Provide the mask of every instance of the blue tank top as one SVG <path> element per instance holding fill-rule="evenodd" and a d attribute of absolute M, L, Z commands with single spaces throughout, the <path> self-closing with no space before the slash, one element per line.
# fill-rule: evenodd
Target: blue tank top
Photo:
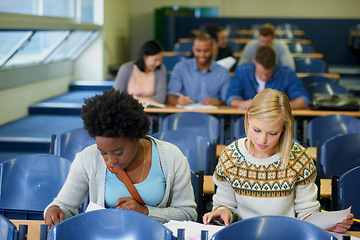
<path fill-rule="evenodd" d="M 157 206 L 162 200 L 164 196 L 165 192 L 166 183 L 164 175 L 161 168 L 158 149 L 154 141 L 151 138 L 152 148 L 152 152 L 151 165 L 149 173 L 147 177 L 143 182 L 135 184 L 134 185 L 146 205 L 153 206 Z M 124 197 L 131 197 L 131 195 L 127 189 L 124 183 L 118 180 L 117 176 L 106 169 L 105 190 L 105 207 L 115 208 L 115 204 L 118 199 Z"/>

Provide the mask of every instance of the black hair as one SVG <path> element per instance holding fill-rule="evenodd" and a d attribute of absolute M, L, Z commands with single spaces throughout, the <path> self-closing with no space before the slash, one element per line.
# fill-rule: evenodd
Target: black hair
<path fill-rule="evenodd" d="M 145 68 L 144 55 L 149 56 L 155 55 L 163 51 L 164 51 L 162 46 L 158 41 L 154 40 L 150 40 L 150 41 L 145 42 L 142 46 L 139 51 L 137 61 L 136 59 L 135 63 L 139 69 L 143 72 L 145 72 Z M 157 68 L 157 69 L 161 67 L 161 65 Z"/>
<path fill-rule="evenodd" d="M 225 28 L 219 25 L 207 25 L 206 27 L 206 31 L 211 37 L 212 38 L 216 40 L 217 43 L 218 40 L 218 33 L 224 31 L 225 29 Z"/>
<path fill-rule="evenodd" d="M 84 123 L 84 127 L 88 132 L 91 137 L 101 136 L 108 138 L 126 137 L 131 138 L 142 138 L 150 131 L 150 121 L 144 110 L 143 105 L 131 95 L 126 92 L 121 92 L 112 88 L 111 90 L 103 91 L 103 94 L 99 95 L 98 94 L 92 97 L 85 99 L 81 111 L 81 117 Z"/>

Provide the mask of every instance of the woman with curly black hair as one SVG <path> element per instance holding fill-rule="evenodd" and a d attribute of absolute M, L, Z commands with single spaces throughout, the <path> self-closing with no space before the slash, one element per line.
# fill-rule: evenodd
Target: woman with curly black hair
<path fill-rule="evenodd" d="M 169 143 L 157 140 L 146 135 L 150 129 L 150 122 L 140 103 L 129 94 L 112 89 L 99 95 L 86 99 L 81 111 L 84 127 L 97 143 L 88 147 L 76 155 L 65 183 L 58 195 L 47 207 L 44 212 L 45 223 L 52 227 L 59 222 L 78 213 L 78 209 L 89 193 L 90 201 L 107 208 L 117 208 L 131 210 L 145 214 L 163 223 L 173 220 L 193 220 L 197 219 L 196 206 L 190 180 L 190 171 L 187 159 L 178 148 Z M 125 178 L 129 178 L 141 199 L 135 197 L 129 189 Z M 121 174 L 122 169 L 128 177 Z"/>

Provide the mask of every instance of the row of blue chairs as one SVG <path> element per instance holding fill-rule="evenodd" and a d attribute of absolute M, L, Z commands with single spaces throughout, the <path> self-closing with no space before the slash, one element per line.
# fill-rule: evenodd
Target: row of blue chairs
<path fill-rule="evenodd" d="M 99 239 L 124 240 L 128 239 L 139 240 L 184 240 L 187 235 L 187 231 L 194 232 L 194 229 L 178 229 L 176 235 L 168 228 L 151 218 L 137 212 L 118 209 L 103 209 L 80 214 L 70 218 L 54 226 L 48 235 L 41 235 L 39 239 L 44 240 L 48 239 L 55 240 L 59 240 L 63 239 L 72 240 L 84 239 L 91 240 Z M 255 240 L 276 239 L 280 240 L 284 239 L 305 240 L 311 239 L 324 240 L 334 239 L 330 233 L 308 222 L 289 217 L 279 216 L 260 216 L 239 221 L 219 230 L 210 237 L 213 240 L 251 239 Z M 19 238 L 20 234 L 15 225 L 10 222 L 7 218 L 0 216 L 0 232 L 2 239 L 11 240 L 26 239 L 26 237 Z M 208 232 L 199 228 L 198 231 L 206 234 L 201 234 L 201 240 L 208 240 Z"/>

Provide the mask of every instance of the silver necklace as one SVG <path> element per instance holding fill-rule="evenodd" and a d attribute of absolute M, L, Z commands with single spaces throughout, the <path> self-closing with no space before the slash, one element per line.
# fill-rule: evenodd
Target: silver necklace
<path fill-rule="evenodd" d="M 142 173 L 139 183 L 141 183 L 143 178 L 145 167 L 145 154 L 146 156 L 145 151 L 145 146 L 141 139 L 140 140 L 140 141 L 143 147 L 143 153 L 144 151 L 143 156 L 143 160 L 144 158 L 143 162 L 143 166 Z"/>

